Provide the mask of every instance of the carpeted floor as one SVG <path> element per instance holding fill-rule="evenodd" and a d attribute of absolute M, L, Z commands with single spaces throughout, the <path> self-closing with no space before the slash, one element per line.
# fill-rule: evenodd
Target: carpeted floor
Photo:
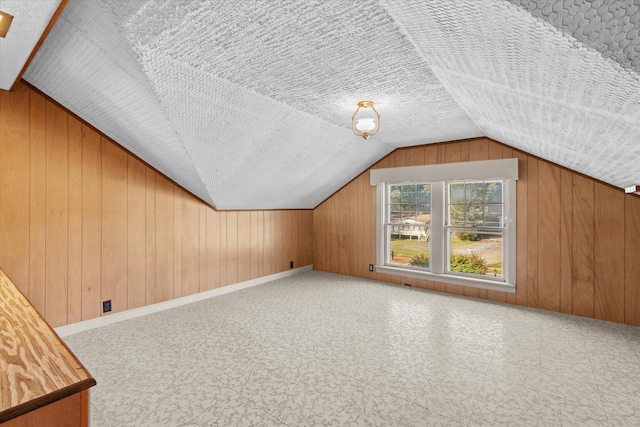
<path fill-rule="evenodd" d="M 69 336 L 65 340 L 99 383 L 91 393 L 91 426 L 400 426 L 556 426 L 638 426 L 640 417 L 640 328 L 404 287 L 321 272 L 312 271 L 193 304 Z"/>

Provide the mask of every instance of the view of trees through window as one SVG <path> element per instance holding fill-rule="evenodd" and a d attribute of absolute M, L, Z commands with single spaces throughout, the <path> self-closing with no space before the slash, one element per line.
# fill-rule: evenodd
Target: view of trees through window
<path fill-rule="evenodd" d="M 386 225 L 389 245 L 388 262 L 392 264 L 408 265 L 425 268 L 429 268 L 429 235 L 431 219 L 431 184 L 409 184 L 405 185 L 389 185 L 389 204 L 388 221 Z"/>
<path fill-rule="evenodd" d="M 504 201 L 502 181 L 474 181 L 472 182 L 451 182 L 446 185 L 447 195 L 444 230 L 448 252 L 446 271 L 450 272 L 497 277 L 503 277 L 503 233 Z M 387 239 L 387 263 L 391 264 L 430 269 L 430 243 L 432 196 L 431 183 L 409 184 L 388 185 L 388 207 L 386 227 Z M 444 210 L 440 202 L 435 205 Z"/>
<path fill-rule="evenodd" d="M 476 274 L 503 277 L 503 183 L 499 181 L 486 181 L 484 182 L 464 182 L 448 184 L 448 208 L 447 217 L 449 253 L 449 271 L 471 274 Z"/>

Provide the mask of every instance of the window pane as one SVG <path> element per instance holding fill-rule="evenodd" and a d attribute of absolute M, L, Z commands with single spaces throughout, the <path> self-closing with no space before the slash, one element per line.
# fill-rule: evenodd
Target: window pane
<path fill-rule="evenodd" d="M 415 192 L 405 192 L 403 188 L 402 199 L 402 203 L 407 204 L 415 204 L 416 202 L 416 196 Z"/>
<path fill-rule="evenodd" d="M 465 226 L 477 226 L 484 225 L 484 212 L 483 205 L 467 205 L 466 208 L 466 217 Z"/>
<path fill-rule="evenodd" d="M 495 277 L 503 277 L 503 239 L 502 232 L 498 231 L 494 232 L 480 229 L 450 229 L 449 233 L 450 261 L 448 271 Z"/>
<path fill-rule="evenodd" d="M 485 205 L 485 225 L 489 226 L 493 226 L 502 227 L 502 215 L 503 215 L 502 211 L 503 207 L 502 205 Z"/>
<path fill-rule="evenodd" d="M 463 204 L 465 201 L 465 196 L 464 183 L 453 183 L 449 185 L 450 191 L 450 204 Z"/>
<path fill-rule="evenodd" d="M 431 222 L 431 206 L 429 205 L 417 205 L 417 215 L 416 219 L 418 222 L 427 224 Z"/>
<path fill-rule="evenodd" d="M 465 195 L 467 204 L 479 204 L 484 203 L 484 183 L 480 182 L 473 183 L 465 183 Z"/>
<path fill-rule="evenodd" d="M 426 204 L 430 204 L 431 202 L 431 194 L 430 185 L 428 184 L 420 184 L 422 185 L 417 185 L 417 202 L 419 203 Z"/>
<path fill-rule="evenodd" d="M 402 197 L 401 190 L 400 186 L 390 186 L 390 203 L 401 203 L 402 201 Z"/>
<path fill-rule="evenodd" d="M 487 199 L 486 203 L 499 204 L 503 203 L 502 194 L 502 182 L 488 182 L 484 184 L 486 188 Z"/>
<path fill-rule="evenodd" d="M 415 225 L 394 225 L 392 226 L 387 226 L 388 230 L 389 251 L 388 258 L 390 264 L 409 265 L 409 266 L 429 268 L 429 230 L 427 227 Z"/>
<path fill-rule="evenodd" d="M 449 219 L 449 224 L 452 225 L 465 226 L 465 205 L 451 205 L 449 211 L 450 214 Z"/>
<path fill-rule="evenodd" d="M 416 189 L 416 185 L 412 184 L 409 184 L 405 185 L 401 185 L 402 191 L 403 193 L 407 192 L 411 193 L 415 193 Z"/>

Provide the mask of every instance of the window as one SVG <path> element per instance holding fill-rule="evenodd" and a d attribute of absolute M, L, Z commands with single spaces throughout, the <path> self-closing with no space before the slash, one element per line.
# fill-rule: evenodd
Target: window
<path fill-rule="evenodd" d="M 517 173 L 517 159 L 373 170 L 370 179 L 378 188 L 378 251 L 376 270 L 384 273 L 511 292 L 515 292 L 515 192 Z M 456 178 L 461 174 L 466 175 L 464 179 Z"/>

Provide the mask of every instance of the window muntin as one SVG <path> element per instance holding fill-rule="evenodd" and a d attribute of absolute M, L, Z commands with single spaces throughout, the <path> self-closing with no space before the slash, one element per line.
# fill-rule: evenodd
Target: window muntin
<path fill-rule="evenodd" d="M 385 264 L 402 266 L 408 268 L 429 269 L 431 208 L 431 185 L 427 183 L 420 184 L 401 184 L 388 186 L 388 206 L 385 224 L 385 251 L 386 255 Z"/>
<path fill-rule="evenodd" d="M 479 181 L 451 182 L 447 183 L 446 244 L 447 250 L 446 273 L 451 274 L 473 276 L 496 280 L 504 281 L 503 269 L 504 261 L 504 205 L 503 182 L 495 179 L 495 181 Z"/>

